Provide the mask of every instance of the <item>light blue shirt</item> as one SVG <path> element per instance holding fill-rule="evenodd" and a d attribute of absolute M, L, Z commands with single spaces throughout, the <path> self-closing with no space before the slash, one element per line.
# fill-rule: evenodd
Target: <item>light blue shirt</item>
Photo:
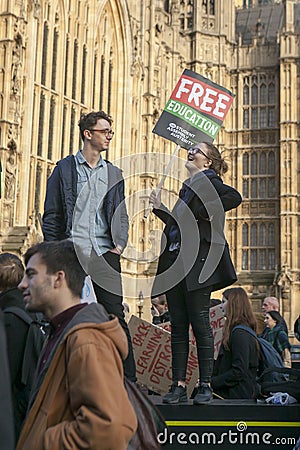
<path fill-rule="evenodd" d="M 100 155 L 100 159 L 95 167 L 91 168 L 85 159 L 81 151 L 78 151 L 75 156 L 75 160 L 78 178 L 77 183 L 77 201 L 74 209 L 72 231 L 72 237 L 75 243 L 79 245 L 85 255 L 89 256 L 93 248 L 98 256 L 106 252 L 114 247 L 112 242 L 109 228 L 105 216 L 103 208 L 103 201 L 107 192 L 108 182 L 107 164 Z"/>

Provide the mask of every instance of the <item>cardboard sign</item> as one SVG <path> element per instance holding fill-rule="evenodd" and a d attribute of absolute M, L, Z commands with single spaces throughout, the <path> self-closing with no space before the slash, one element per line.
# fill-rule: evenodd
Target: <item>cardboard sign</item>
<path fill-rule="evenodd" d="M 234 96 L 229 90 L 190 70 L 185 69 L 170 97 L 158 121 L 153 130 L 153 132 L 174 142 L 184 148 L 188 149 L 200 142 L 213 142 L 220 129 L 223 122 L 232 104 Z"/>
<path fill-rule="evenodd" d="M 131 316 L 128 326 L 130 330 L 136 366 L 136 374 L 138 382 L 144 384 L 150 389 L 162 395 L 168 392 L 169 388 L 172 383 L 171 360 L 171 334 L 162 328 L 145 321 L 135 316 Z M 198 367 L 197 352 L 195 346 L 190 346 L 190 351 L 187 368 L 186 382 L 188 393 L 190 396 L 198 378 Z"/>
<path fill-rule="evenodd" d="M 223 329 L 225 321 L 223 311 L 220 305 L 218 305 L 211 308 L 210 309 L 210 323 L 212 328 L 214 340 L 214 359 L 217 359 L 218 354 L 222 339 L 223 333 Z"/>
<path fill-rule="evenodd" d="M 135 316 L 131 316 L 128 326 L 130 330 L 136 365 L 136 373 L 138 382 L 144 384 L 150 389 L 162 395 L 168 392 L 169 388 L 172 383 L 172 374 L 171 365 L 172 361 L 171 352 L 171 333 L 164 328 L 170 329 L 170 323 L 161 324 L 161 326 L 157 326 L 150 323 Z M 198 367 L 197 351 L 195 346 L 190 342 L 190 349 L 187 367 L 186 381 L 188 394 L 190 396 L 197 382 L 199 374 Z M 215 343 L 215 354 L 220 345 L 223 325 L 223 316 L 220 306 L 211 308 L 211 324 L 213 328 Z M 192 333 L 189 340 L 194 341 Z"/>

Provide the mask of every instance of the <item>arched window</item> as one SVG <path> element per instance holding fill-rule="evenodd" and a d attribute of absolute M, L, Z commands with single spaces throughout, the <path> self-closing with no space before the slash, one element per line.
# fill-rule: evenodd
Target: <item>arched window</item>
<path fill-rule="evenodd" d="M 68 91 L 68 78 L 69 60 L 69 46 L 70 48 L 69 41 L 69 37 L 67 37 L 66 44 L 66 50 L 65 67 L 64 85 L 64 95 L 67 95 Z"/>
<path fill-rule="evenodd" d="M 268 173 L 271 174 L 275 174 L 275 153 L 272 151 L 270 151 L 268 157 Z"/>
<path fill-rule="evenodd" d="M 274 198 L 275 196 L 275 180 L 274 178 L 270 178 L 268 181 L 268 197 L 270 198 Z"/>
<path fill-rule="evenodd" d="M 266 265 L 266 255 L 267 253 L 265 249 L 261 249 L 259 252 L 259 269 L 262 270 L 266 270 L 267 266 Z"/>
<path fill-rule="evenodd" d="M 266 178 L 261 178 L 259 181 L 259 197 L 262 198 L 266 198 Z"/>
<path fill-rule="evenodd" d="M 275 125 L 275 108 L 273 107 L 269 107 L 268 110 L 268 126 L 270 127 L 274 127 Z"/>
<path fill-rule="evenodd" d="M 268 227 L 268 245 L 270 246 L 274 246 L 275 244 L 275 228 L 273 223 L 270 223 Z"/>
<path fill-rule="evenodd" d="M 49 30 L 49 26 L 46 21 L 44 24 L 43 37 L 43 48 L 42 59 L 41 78 L 41 83 L 42 85 L 46 85 L 47 62 L 48 48 L 48 40 Z"/>
<path fill-rule="evenodd" d="M 266 153 L 264 152 L 263 151 L 260 155 L 260 162 L 259 173 L 261 174 L 265 174 L 267 173 L 266 160 Z"/>
<path fill-rule="evenodd" d="M 250 252 L 250 270 L 257 270 L 257 249 L 251 249 Z"/>
<path fill-rule="evenodd" d="M 250 245 L 253 246 L 257 246 L 257 226 L 254 222 L 251 226 L 250 233 Z"/>
<path fill-rule="evenodd" d="M 251 124 L 253 129 L 259 128 L 258 127 L 258 108 L 254 107 L 256 108 L 252 108 L 251 117 Z"/>
<path fill-rule="evenodd" d="M 40 163 L 37 164 L 36 172 L 35 187 L 36 185 L 35 194 L 35 199 L 34 204 L 36 216 L 37 216 L 40 211 L 40 201 L 41 185 L 41 181 L 42 167 Z"/>
<path fill-rule="evenodd" d="M 65 143 L 66 131 L 66 124 L 68 108 L 66 104 L 64 104 L 63 112 L 62 129 L 62 134 L 61 139 L 62 143 L 61 148 L 61 158 L 65 157 L 64 156 Z"/>
<path fill-rule="evenodd" d="M 108 113 L 110 113 L 111 107 L 112 89 L 112 85 L 113 69 L 113 52 L 111 48 L 110 55 L 109 67 L 108 76 L 108 96 L 107 109 Z"/>
<path fill-rule="evenodd" d="M 84 104 L 85 100 L 85 94 L 86 76 L 86 70 L 87 52 L 87 48 L 85 44 L 83 48 L 82 65 L 82 70 L 81 89 L 81 103 Z"/>
<path fill-rule="evenodd" d="M 242 270 L 248 270 L 248 250 L 243 250 L 242 253 Z"/>
<path fill-rule="evenodd" d="M 45 106 L 45 97 L 44 93 L 41 93 L 40 100 L 39 122 L 38 131 L 38 141 L 37 154 L 38 156 L 42 156 L 43 150 L 43 138 L 44 126 Z"/>
<path fill-rule="evenodd" d="M 243 196 L 244 198 L 248 198 L 249 196 L 249 179 L 244 179 L 243 182 Z"/>
<path fill-rule="evenodd" d="M 53 96 L 51 97 L 50 106 L 50 112 L 49 129 L 48 144 L 47 149 L 48 147 L 48 152 L 47 156 L 49 160 L 52 160 L 53 154 L 53 141 L 54 127 L 55 107 L 55 100 Z"/>
<path fill-rule="evenodd" d="M 258 103 L 258 88 L 256 84 L 257 83 L 253 83 L 252 85 L 251 94 L 251 101 L 252 105 L 257 105 Z"/>
<path fill-rule="evenodd" d="M 257 155 L 255 152 L 251 154 L 251 175 L 256 175 L 258 173 L 257 166 Z"/>
<path fill-rule="evenodd" d="M 78 58 L 78 42 L 75 38 L 74 42 L 73 51 L 73 68 L 72 87 L 72 99 L 76 99 L 77 80 Z"/>
<path fill-rule="evenodd" d="M 267 88 L 266 90 L 266 86 L 263 82 L 263 84 L 261 84 L 260 89 L 260 103 L 262 104 L 266 104 L 267 97 L 266 96 Z"/>
<path fill-rule="evenodd" d="M 265 224 L 261 224 L 260 226 L 259 241 L 260 246 L 265 246 L 267 244 L 266 233 L 266 226 Z"/>
<path fill-rule="evenodd" d="M 247 129 L 249 128 L 249 111 L 248 109 L 244 109 L 243 114 L 243 126 L 246 130 Z"/>
<path fill-rule="evenodd" d="M 76 112 L 74 107 L 72 105 L 71 114 L 70 132 L 70 142 L 69 153 L 72 154 L 74 150 L 74 138 L 75 122 L 75 118 Z"/>
<path fill-rule="evenodd" d="M 265 107 L 261 107 L 260 110 L 260 127 L 262 128 L 266 128 L 267 126 L 267 111 Z"/>
<path fill-rule="evenodd" d="M 102 110 L 103 106 L 103 97 L 104 79 L 105 63 L 105 59 L 103 55 L 101 57 L 100 80 L 100 94 L 99 105 L 99 109 Z"/>
<path fill-rule="evenodd" d="M 245 105 L 249 105 L 249 86 L 245 85 L 243 89 L 243 104 Z"/>
<path fill-rule="evenodd" d="M 274 83 L 270 83 L 269 85 L 268 92 L 268 103 L 271 104 L 275 104 L 275 87 Z"/>
<path fill-rule="evenodd" d="M 246 247 L 249 245 L 249 241 L 248 230 L 249 229 L 248 224 L 244 223 L 242 229 L 242 245 Z"/>
<path fill-rule="evenodd" d="M 268 269 L 270 270 L 274 270 L 275 268 L 275 251 L 273 250 L 269 250 L 268 255 Z"/>
<path fill-rule="evenodd" d="M 243 175 L 248 175 L 249 173 L 249 157 L 248 153 L 245 153 L 243 156 Z"/>
<path fill-rule="evenodd" d="M 98 57 L 97 53 L 95 53 L 94 57 L 94 61 L 93 78 L 93 92 L 92 96 L 93 102 L 93 108 L 95 108 L 96 102 L 95 100 L 96 96 L 96 78 L 98 63 Z"/>
<path fill-rule="evenodd" d="M 57 64 L 57 60 L 58 40 L 59 34 L 57 28 L 54 29 L 53 38 L 53 42 L 52 61 L 52 72 L 51 85 L 51 89 L 55 90 L 56 86 L 56 82 Z"/>
<path fill-rule="evenodd" d="M 257 179 L 251 179 L 251 197 L 253 198 L 257 198 Z"/>

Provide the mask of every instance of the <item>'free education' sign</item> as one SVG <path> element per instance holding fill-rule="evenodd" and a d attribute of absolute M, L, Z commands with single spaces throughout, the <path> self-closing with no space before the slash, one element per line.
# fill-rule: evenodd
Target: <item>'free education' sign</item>
<path fill-rule="evenodd" d="M 232 103 L 234 96 L 230 91 L 206 78 L 192 71 L 186 69 L 177 83 L 165 108 L 153 130 L 153 132 L 174 142 L 184 148 L 188 149 L 197 143 L 202 142 L 213 142 L 220 129 L 226 115 Z"/>

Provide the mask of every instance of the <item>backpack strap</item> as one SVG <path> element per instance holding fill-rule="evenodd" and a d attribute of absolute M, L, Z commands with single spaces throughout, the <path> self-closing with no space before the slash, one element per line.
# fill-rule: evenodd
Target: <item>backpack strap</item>
<path fill-rule="evenodd" d="M 261 379 L 264 375 L 273 371 L 284 374 L 289 375 L 295 376 L 298 379 L 300 379 L 300 371 L 299 369 L 283 367 L 276 367 L 274 368 L 269 368 L 265 369 L 263 373 L 262 373 L 260 377 Z"/>
<path fill-rule="evenodd" d="M 3 312 L 6 313 L 11 313 L 13 314 L 22 320 L 29 325 L 33 322 L 33 319 L 22 309 L 16 306 L 11 306 L 9 307 L 4 309 Z"/>
<path fill-rule="evenodd" d="M 235 325 L 231 331 L 232 332 L 237 329 L 241 329 L 245 331 L 246 331 L 257 339 L 258 339 L 258 337 L 254 330 L 253 330 L 249 327 L 245 325 L 236 325 L 236 327 Z"/>

